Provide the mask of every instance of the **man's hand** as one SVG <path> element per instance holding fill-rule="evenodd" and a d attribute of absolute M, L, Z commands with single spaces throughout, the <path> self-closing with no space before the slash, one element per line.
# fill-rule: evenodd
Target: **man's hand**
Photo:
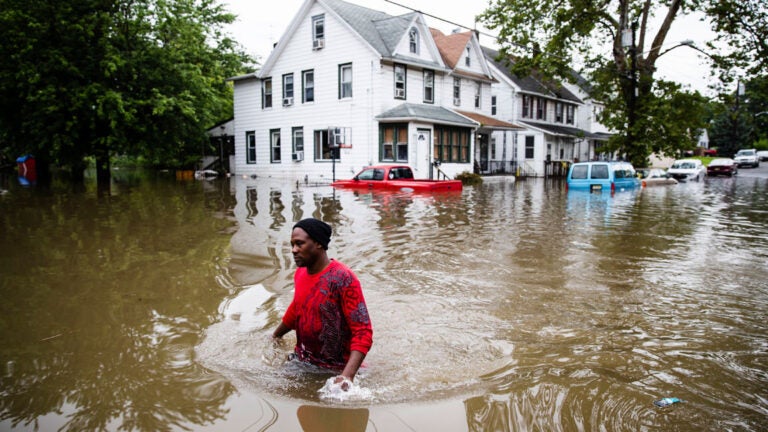
<path fill-rule="evenodd" d="M 273 335 L 271 336 L 271 340 L 273 348 L 282 347 L 283 343 L 283 338 L 281 337 L 277 337 Z"/>
<path fill-rule="evenodd" d="M 334 378 L 334 384 L 340 384 L 340 388 L 345 391 L 348 391 L 352 384 L 352 380 L 342 375 L 340 375 Z"/>

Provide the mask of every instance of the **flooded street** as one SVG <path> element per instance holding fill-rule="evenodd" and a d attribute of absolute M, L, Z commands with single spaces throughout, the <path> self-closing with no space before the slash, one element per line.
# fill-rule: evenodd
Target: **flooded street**
<path fill-rule="evenodd" d="M 487 180 L 483 185 L 448 194 L 372 193 L 281 183 L 266 179 L 235 178 L 210 181 L 177 181 L 171 176 L 116 177 L 110 195 L 97 194 L 94 187 L 53 186 L 50 190 L 3 185 L 11 191 L 0 197 L 0 430 L 385 431 L 644 430 L 675 431 L 766 430 L 768 392 L 768 180 L 741 174 L 735 178 L 709 178 L 704 182 L 600 194 L 566 190 L 561 180 Z M 374 329 L 374 343 L 358 382 L 364 393 L 341 403 L 322 399 L 318 392 L 329 375 L 284 362 L 293 333 L 283 347 L 273 348 L 268 339 L 292 298 L 291 226 L 303 217 L 321 218 L 335 228 L 328 253 L 354 270 L 362 283 Z M 684 401 L 661 409 L 653 401 L 672 396 Z"/>

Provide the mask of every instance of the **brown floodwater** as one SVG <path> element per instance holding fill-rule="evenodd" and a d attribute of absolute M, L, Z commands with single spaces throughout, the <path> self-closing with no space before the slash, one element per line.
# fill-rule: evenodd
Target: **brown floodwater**
<path fill-rule="evenodd" d="M 766 430 L 768 415 L 768 180 L 746 176 L 609 194 L 567 191 L 561 181 L 492 179 L 458 193 L 426 195 L 403 192 L 367 193 L 249 178 L 185 181 L 163 174 L 117 173 L 110 191 L 55 183 L 50 187 L 23 187 L 4 177 L 0 204 L 0 430 L 413 431 L 637 431 Z M 312 215 L 334 226 L 329 254 L 354 269 L 361 281 L 374 327 L 374 345 L 357 382 L 360 392 L 342 401 L 323 398 L 318 391 L 330 375 L 283 361 L 291 343 L 275 348 L 267 341 L 292 297 L 293 262 L 289 242 L 292 223 Z M 683 402 L 659 409 L 653 402 L 668 396 Z"/>

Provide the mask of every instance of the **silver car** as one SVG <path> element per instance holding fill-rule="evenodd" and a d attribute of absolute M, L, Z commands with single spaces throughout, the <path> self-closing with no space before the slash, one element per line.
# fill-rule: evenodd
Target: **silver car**
<path fill-rule="evenodd" d="M 706 175 L 706 166 L 705 168 L 699 159 L 682 159 L 680 160 L 675 160 L 672 165 L 668 168 L 667 173 L 669 177 L 671 177 L 680 182 L 693 181 L 702 181 Z"/>
<path fill-rule="evenodd" d="M 749 166 L 755 168 L 759 166 L 759 160 L 756 149 L 743 149 L 738 151 L 734 157 L 735 162 L 740 168 L 744 166 Z"/>

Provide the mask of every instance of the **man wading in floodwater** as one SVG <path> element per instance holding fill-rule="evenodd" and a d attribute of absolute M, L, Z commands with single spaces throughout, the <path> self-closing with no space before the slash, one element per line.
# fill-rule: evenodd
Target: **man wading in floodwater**
<path fill-rule="evenodd" d="M 329 225 L 317 219 L 308 218 L 300 221 L 294 225 L 291 236 L 292 254 L 297 267 L 294 277 L 294 297 L 285 314 L 272 336 L 276 342 L 292 329 L 296 331 L 295 357 L 299 360 L 339 372 L 333 383 L 340 384 L 344 390 L 348 389 L 372 344 L 372 327 L 359 280 L 350 269 L 340 262 L 327 256 L 327 248 L 333 231 Z"/>

